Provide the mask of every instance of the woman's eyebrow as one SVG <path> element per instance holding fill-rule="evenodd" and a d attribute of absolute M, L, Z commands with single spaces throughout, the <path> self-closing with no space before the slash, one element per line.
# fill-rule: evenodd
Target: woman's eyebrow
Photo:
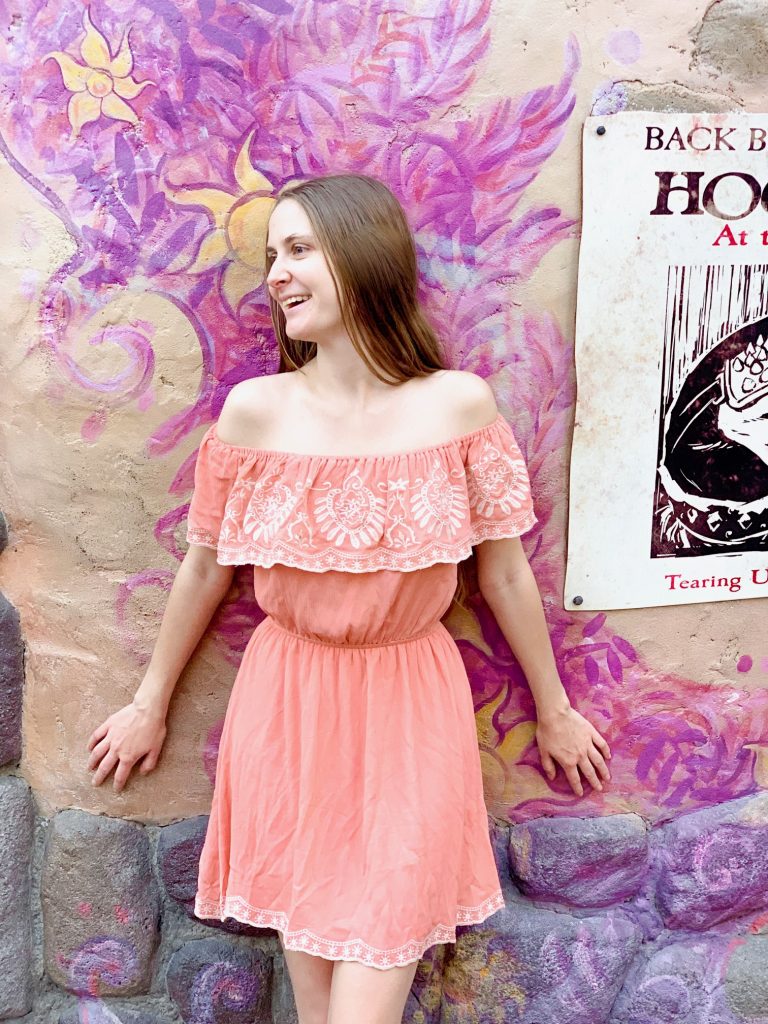
<path fill-rule="evenodd" d="M 298 240 L 312 242 L 313 240 L 312 235 L 292 234 L 283 239 L 283 245 L 289 245 Z M 267 252 L 275 252 L 273 247 L 267 245 Z"/>

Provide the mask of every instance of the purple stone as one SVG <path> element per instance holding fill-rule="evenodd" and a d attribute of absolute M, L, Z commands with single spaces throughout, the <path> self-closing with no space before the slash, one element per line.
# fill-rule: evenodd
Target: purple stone
<path fill-rule="evenodd" d="M 509 850 L 513 879 L 527 897 L 577 907 L 602 907 L 631 898 L 637 893 L 647 873 L 648 865 L 648 838 L 644 820 L 635 814 L 621 814 L 598 818 L 576 818 L 572 817 L 544 818 L 516 826 L 511 830 Z"/>
<path fill-rule="evenodd" d="M 757 797 L 740 799 L 685 815 L 656 831 L 653 842 L 659 867 L 657 895 L 658 906 L 667 927 L 678 929 L 703 930 L 743 914 L 768 909 L 768 793 Z"/>
<path fill-rule="evenodd" d="M 208 816 L 202 815 L 165 826 L 160 831 L 157 851 L 158 871 L 168 897 L 178 904 L 188 916 L 214 929 L 232 934 L 264 937 L 274 934 L 274 930 L 257 927 L 229 918 L 222 922 L 217 919 L 197 918 L 193 912 L 198 880 L 198 868 L 207 828 Z"/>
<path fill-rule="evenodd" d="M 272 1024 L 271 1001 L 272 959 L 258 950 L 245 946 L 236 946 L 216 938 L 189 941 L 175 953 L 169 962 L 166 979 L 168 994 L 176 1004 L 185 1024 L 203 1024 L 214 1021 L 218 1024 Z"/>
<path fill-rule="evenodd" d="M 471 1019 L 481 1024 L 502 1021 L 548 1024 L 605 1024 L 614 1001 L 641 942 L 641 930 L 619 913 L 611 912 L 577 919 L 568 914 L 532 907 L 514 899 L 485 922 L 462 929 L 444 967 L 440 1024 L 464 1024 Z"/>
<path fill-rule="evenodd" d="M 160 908 L 156 884 L 152 872 L 149 841 L 145 830 L 136 823 L 71 809 L 56 814 L 50 823 L 46 840 L 41 886 L 44 933 L 44 963 L 49 977 L 59 986 L 81 997 L 130 996 L 148 992 L 151 984 L 154 954 L 159 940 Z"/>
<path fill-rule="evenodd" d="M 610 1024 L 716 1024 L 739 1024 L 744 1018 L 732 1014 L 723 986 L 717 982 L 724 975 L 731 941 L 728 937 L 700 936 L 679 939 L 668 934 L 652 947 L 639 954 L 617 999 L 610 1018 Z"/>

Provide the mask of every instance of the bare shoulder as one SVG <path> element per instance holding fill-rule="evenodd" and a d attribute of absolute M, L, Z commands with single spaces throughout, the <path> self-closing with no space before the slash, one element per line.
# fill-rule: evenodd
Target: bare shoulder
<path fill-rule="evenodd" d="M 276 411 L 284 399 L 290 382 L 286 380 L 291 374 L 281 373 L 250 378 L 235 385 L 229 393 L 222 408 L 217 424 L 216 431 L 220 440 L 229 444 L 250 447 L 258 447 L 264 434 L 273 420 Z"/>
<path fill-rule="evenodd" d="M 491 386 L 480 376 L 469 371 L 447 370 L 440 373 L 439 379 L 434 382 L 440 390 L 440 400 L 446 407 L 451 409 L 454 420 L 454 429 L 457 434 L 467 433 L 493 423 L 499 413 Z"/>

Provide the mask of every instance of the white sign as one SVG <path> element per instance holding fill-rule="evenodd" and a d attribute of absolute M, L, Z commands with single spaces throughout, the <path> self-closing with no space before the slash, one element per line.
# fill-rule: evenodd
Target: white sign
<path fill-rule="evenodd" d="M 572 452 L 568 556 L 564 603 L 567 608 L 605 609 L 768 597 L 768 115 L 626 113 L 587 120 L 584 132 L 584 222 L 580 256 L 576 334 L 577 408 Z"/>

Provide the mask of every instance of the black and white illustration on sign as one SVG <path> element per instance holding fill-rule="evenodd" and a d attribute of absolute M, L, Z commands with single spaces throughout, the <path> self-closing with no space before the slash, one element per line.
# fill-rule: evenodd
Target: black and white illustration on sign
<path fill-rule="evenodd" d="M 675 266 L 669 267 L 661 384 L 660 424 L 651 549 L 654 558 L 768 550 L 768 264 Z"/>

